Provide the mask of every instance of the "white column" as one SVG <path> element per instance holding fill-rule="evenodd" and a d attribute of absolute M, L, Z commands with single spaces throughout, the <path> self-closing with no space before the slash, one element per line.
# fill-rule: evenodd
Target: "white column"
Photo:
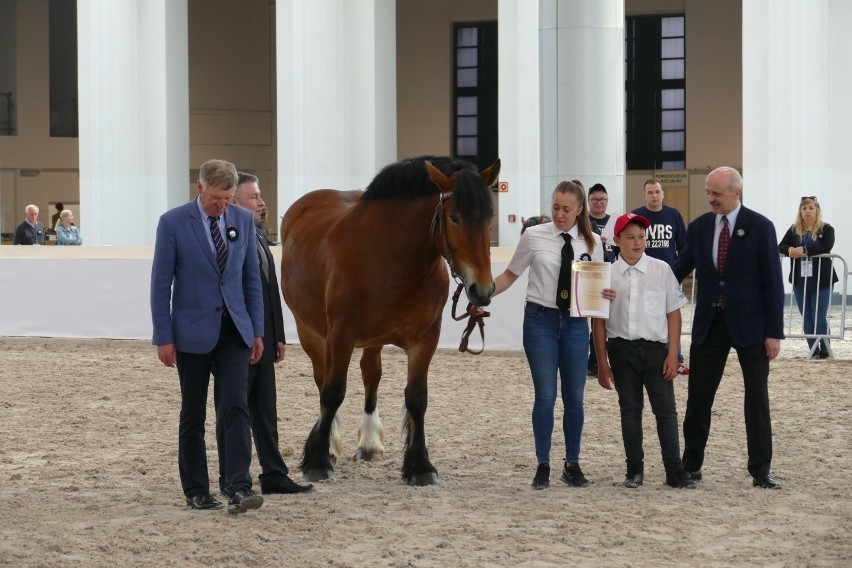
<path fill-rule="evenodd" d="M 539 31 L 538 0 L 519 2 L 515 0 L 498 0 L 498 92 L 499 156 L 501 160 L 500 181 L 508 183 L 508 192 L 498 193 L 499 205 L 499 246 L 515 246 L 520 239 L 521 217 L 529 217 L 548 212 L 549 206 L 543 210 L 539 192 L 541 174 L 539 104 Z M 508 220 L 511 213 L 517 220 L 513 224 Z"/>
<path fill-rule="evenodd" d="M 624 0 L 540 0 L 541 64 L 540 68 L 541 108 L 541 203 L 548 211 L 552 189 L 564 179 L 579 179 L 587 187 L 600 182 L 607 188 L 610 199 L 610 213 L 621 213 L 624 207 L 625 158 L 624 132 Z"/>
<path fill-rule="evenodd" d="M 849 153 L 852 148 L 852 107 L 849 94 L 852 90 L 852 41 L 847 30 L 852 18 L 852 3 L 848 0 L 743 0 L 743 151 L 744 203 L 769 216 L 775 224 L 780 238 L 794 220 L 801 195 L 817 195 L 825 220 L 837 228 L 834 252 L 852 262 L 852 234 L 845 219 L 846 212 L 852 209 L 852 195 L 848 190 L 852 169 Z"/>
<path fill-rule="evenodd" d="M 189 158 L 187 0 L 78 0 L 80 196 L 86 219 L 85 243 L 97 245 L 150 245 L 154 243 L 157 218 L 166 210 L 186 200 L 189 180 Z"/>
<path fill-rule="evenodd" d="M 396 113 L 395 0 L 289 0 L 276 3 L 278 166 L 278 217 L 299 197 L 316 188 L 353 189 L 365 187 L 380 168 L 396 160 Z"/>

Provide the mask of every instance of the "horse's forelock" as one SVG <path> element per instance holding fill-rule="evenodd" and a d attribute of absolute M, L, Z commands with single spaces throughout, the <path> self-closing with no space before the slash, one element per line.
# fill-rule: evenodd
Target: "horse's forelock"
<path fill-rule="evenodd" d="M 490 219 L 494 213 L 494 205 L 491 191 L 476 172 L 468 169 L 458 170 L 456 177 L 456 185 L 453 200 L 453 210 L 469 221 L 476 222 Z"/>

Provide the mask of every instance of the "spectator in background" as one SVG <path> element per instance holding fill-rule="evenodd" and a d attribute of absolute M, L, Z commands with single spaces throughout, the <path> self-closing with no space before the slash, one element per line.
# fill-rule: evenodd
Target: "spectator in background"
<path fill-rule="evenodd" d="M 648 256 L 662 260 L 673 267 L 675 262 L 685 247 L 686 229 L 683 218 L 678 210 L 663 204 L 665 195 L 660 183 L 652 178 L 644 182 L 644 197 L 646 205 L 632 211 L 636 214 L 640 215 L 649 220 L 650 226 L 646 231 L 646 243 L 647 247 L 645 252 Z M 689 375 L 689 368 L 684 360 L 678 337 L 678 375 Z"/>
<path fill-rule="evenodd" d="M 532 217 L 522 220 L 521 236 L 529 228 L 541 224 L 551 222 L 551 218 L 544 215 Z"/>
<path fill-rule="evenodd" d="M 607 242 L 607 238 L 602 234 L 604 229 L 610 220 L 611 216 L 606 213 L 608 202 L 608 196 L 606 188 L 601 183 L 596 183 L 590 189 L 588 194 L 589 208 L 589 220 L 592 231 L 601 236 L 601 240 L 604 245 L 604 260 L 608 262 L 614 262 L 617 255 L 617 248 Z M 590 348 L 587 366 L 587 376 L 595 378 L 598 374 L 598 367 L 597 356 L 594 344 L 594 334 L 590 332 L 589 344 Z"/>
<path fill-rule="evenodd" d="M 828 335 L 828 323 L 827 314 L 830 303 L 832 285 L 839 280 L 833 268 L 832 260 L 827 258 L 809 258 L 816 255 L 831 253 L 835 240 L 835 231 L 833 227 L 822 220 L 820 204 L 815 196 L 802 196 L 795 222 L 788 230 L 779 244 L 779 252 L 791 259 L 789 280 L 793 285 L 793 289 L 799 310 L 803 317 L 803 329 L 805 334 Z M 813 338 L 807 338 L 807 342 L 813 357 L 825 360 L 831 356 L 827 339 L 820 340 L 817 349 L 813 348 L 817 340 Z"/>
<path fill-rule="evenodd" d="M 39 209 L 36 205 L 30 204 L 25 207 L 26 218 L 16 228 L 13 238 L 13 245 L 45 245 L 46 234 L 44 225 L 38 221 Z"/>
<path fill-rule="evenodd" d="M 82 245 L 82 239 L 78 227 L 73 225 L 74 217 L 71 210 L 63 210 L 60 214 L 59 223 L 56 228 L 57 245 Z"/>
<path fill-rule="evenodd" d="M 261 233 L 268 247 L 277 244 L 269 238 L 269 228 L 267 218 L 268 213 L 265 204 L 259 214 L 254 216 L 258 217 L 255 222 L 255 226 Z M 251 176 L 251 174 L 246 174 L 240 173 L 240 175 Z"/>
<path fill-rule="evenodd" d="M 64 204 L 60 202 L 54 205 L 56 212 L 52 215 L 50 224 L 49 228 L 55 233 L 60 223 L 61 213 L 64 209 Z"/>

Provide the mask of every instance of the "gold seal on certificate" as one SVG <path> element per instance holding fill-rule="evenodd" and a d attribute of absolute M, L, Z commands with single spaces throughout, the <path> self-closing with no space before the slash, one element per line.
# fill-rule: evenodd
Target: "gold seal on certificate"
<path fill-rule="evenodd" d="M 593 317 L 608 318 L 610 302 L 602 297 L 602 290 L 610 287 L 611 277 L 611 263 L 602 261 L 573 261 L 572 266 L 572 301 L 569 314 L 573 317 Z"/>

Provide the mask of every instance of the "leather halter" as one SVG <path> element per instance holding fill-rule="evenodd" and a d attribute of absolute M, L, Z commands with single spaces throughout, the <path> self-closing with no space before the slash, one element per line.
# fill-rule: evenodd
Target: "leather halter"
<path fill-rule="evenodd" d="M 453 279 L 458 285 L 457 289 L 453 296 L 451 314 L 455 321 L 460 321 L 466 318 L 470 318 L 461 338 L 459 352 L 468 352 L 474 355 L 482 354 L 485 346 L 484 335 L 484 318 L 489 317 L 490 313 L 486 311 L 481 315 L 476 314 L 473 303 L 469 302 L 465 313 L 460 316 L 456 316 L 457 303 L 464 288 L 464 284 L 456 272 L 450 251 L 447 234 L 444 222 L 443 207 L 444 202 L 453 197 L 453 192 L 444 192 L 440 194 L 430 228 L 430 233 L 434 234 L 436 227 L 443 235 L 443 250 L 441 254 L 448 264 Z M 469 349 L 468 344 L 469 337 L 476 325 L 479 327 L 482 343 L 482 348 L 476 351 Z"/>
<path fill-rule="evenodd" d="M 443 236 L 443 249 L 441 253 L 448 264 L 453 278 L 457 283 L 461 282 L 455 270 L 454 265 L 450 251 L 447 234 L 444 224 L 443 205 L 445 201 L 453 197 L 453 192 L 444 192 L 439 194 L 439 198 L 431 224 L 430 229 L 430 233 L 434 234 L 437 224 L 437 230 L 441 232 Z"/>

